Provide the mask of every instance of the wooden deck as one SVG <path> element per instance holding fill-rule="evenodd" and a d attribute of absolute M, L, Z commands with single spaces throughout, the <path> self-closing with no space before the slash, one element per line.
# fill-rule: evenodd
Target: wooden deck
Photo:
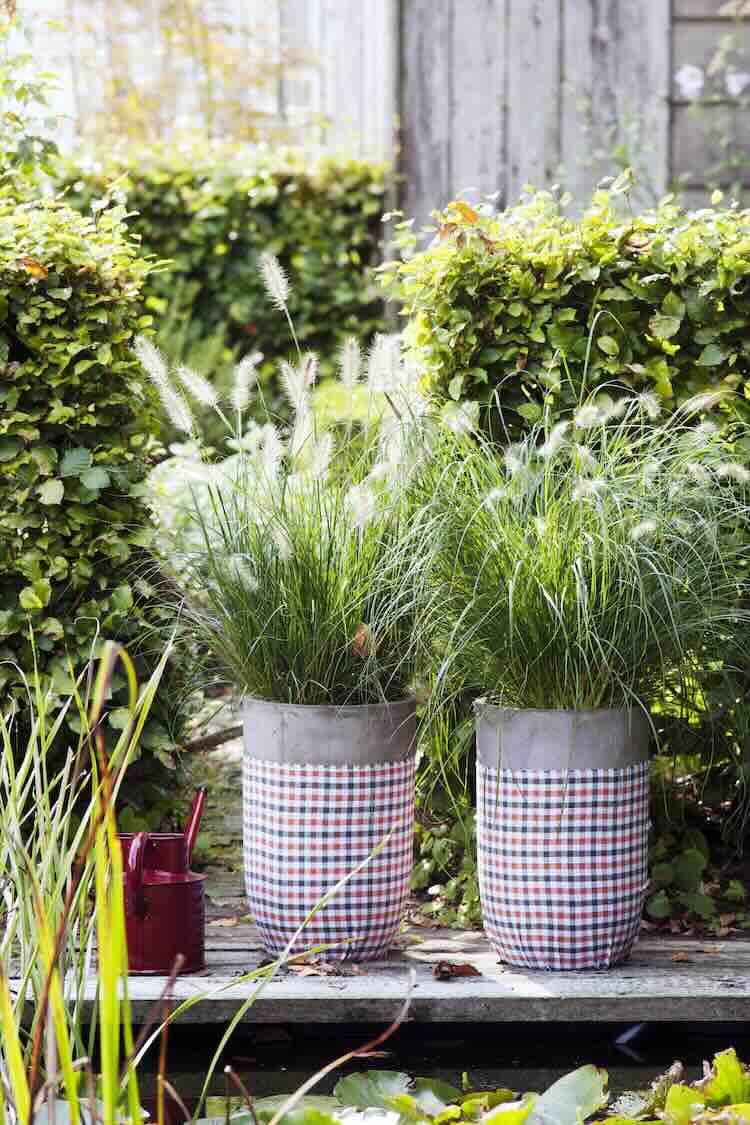
<path fill-rule="evenodd" d="M 750 941 L 706 943 L 642 940 L 627 965 L 607 972 L 545 973 L 513 970 L 499 966 L 483 935 L 433 931 L 381 962 L 341 969 L 333 975 L 299 968 L 283 970 L 265 986 L 244 1019 L 256 1023 L 387 1023 L 394 1017 L 407 991 L 410 969 L 417 970 L 409 1014 L 410 1021 L 475 1022 L 542 1021 L 747 1021 L 750 1017 Z M 174 993 L 176 1002 L 201 994 L 209 994 L 180 1018 L 193 1022 L 216 1023 L 230 1019 L 255 986 L 232 982 L 264 960 L 252 926 L 239 925 L 231 930 L 209 926 L 208 969 L 206 974 L 178 979 Z M 130 991 L 135 1017 L 143 1016 L 165 983 L 161 978 L 131 978 Z M 480 975 L 438 980 L 433 973 L 437 962 L 474 965 Z"/>
<path fill-rule="evenodd" d="M 249 1023 L 388 1023 L 395 1017 L 406 994 L 411 970 L 417 974 L 408 1017 L 411 1022 L 710 1021 L 742 1022 L 750 1020 L 750 941 L 683 941 L 650 938 L 640 941 L 627 965 L 605 972 L 547 973 L 513 970 L 500 965 L 482 933 L 410 928 L 399 938 L 399 947 L 384 961 L 358 966 L 299 966 L 283 969 L 261 991 L 243 1019 Z M 255 928 L 247 921 L 240 877 L 224 874 L 209 880 L 206 973 L 178 979 L 174 991 L 174 1004 L 198 996 L 204 996 L 179 1019 L 200 1024 L 226 1023 L 258 985 L 235 980 L 266 962 Z M 130 982 L 130 994 L 136 1020 L 142 1019 L 165 985 L 163 977 L 133 977 Z M 473 966 L 478 974 L 437 980 L 436 967 L 441 962 Z"/>

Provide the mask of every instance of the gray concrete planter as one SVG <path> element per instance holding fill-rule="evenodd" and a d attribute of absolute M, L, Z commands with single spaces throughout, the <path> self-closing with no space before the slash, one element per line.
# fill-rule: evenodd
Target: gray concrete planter
<path fill-rule="evenodd" d="M 407 901 L 412 861 L 415 781 L 416 701 L 360 706 L 301 706 L 244 698 L 243 703 L 244 753 L 243 782 L 244 853 L 246 888 L 250 907 L 266 949 L 276 957 L 292 942 L 295 953 L 323 944 L 334 946 L 321 954 L 326 960 L 367 960 L 385 953 L 395 936 Z M 375 851 L 371 859 L 331 897 L 332 889 Z M 324 904 L 308 919 L 310 912 L 325 898 Z M 294 934 L 308 918 L 300 937 Z"/>
<path fill-rule="evenodd" d="M 640 710 L 544 711 L 505 709 L 479 702 L 475 706 L 477 734 L 477 826 L 480 892 L 486 931 L 501 960 L 513 966 L 547 970 L 604 969 L 627 959 L 637 935 L 647 884 L 647 846 L 649 821 L 648 720 Z"/>

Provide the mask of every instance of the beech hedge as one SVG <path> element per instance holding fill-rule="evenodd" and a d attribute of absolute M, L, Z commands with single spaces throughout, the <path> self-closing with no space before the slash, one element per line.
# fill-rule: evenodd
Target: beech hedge
<path fill-rule="evenodd" d="M 22 711 L 27 701 L 23 676 L 38 666 L 43 690 L 64 695 L 72 689 L 70 670 L 81 671 L 106 636 L 128 643 L 144 680 L 160 654 L 158 597 L 148 553 L 151 535 L 148 512 L 135 493 L 149 469 L 159 427 L 159 413 L 154 394 L 130 353 L 133 335 L 149 327 L 151 318 L 141 307 L 142 290 L 150 269 L 126 231 L 124 207 L 108 207 L 86 218 L 56 200 L 34 200 L 20 205 L 0 199 L 0 614 L 0 692 L 5 704 L 16 698 Z M 161 767 L 173 765 L 167 703 L 163 693 L 143 740 L 144 762 L 134 774 L 144 808 L 159 794 L 144 787 L 144 778 L 164 778 Z M 115 681 L 109 724 L 127 721 L 118 708 L 125 699 L 124 686 Z"/>
<path fill-rule="evenodd" d="M 263 250 L 273 250 L 294 281 L 289 304 L 302 349 L 316 349 L 322 358 L 332 361 L 344 337 L 352 332 L 365 341 L 385 328 L 383 301 L 372 268 L 379 260 L 387 170 L 383 164 L 334 157 L 316 160 L 292 150 L 263 151 L 227 146 L 169 146 L 130 149 L 100 163 L 67 160 L 61 167 L 59 181 L 72 205 L 87 214 L 93 202 L 116 196 L 134 213 L 129 226 L 140 238 L 143 251 L 170 264 L 148 277 L 146 305 L 160 316 L 181 284 L 190 293 L 193 341 L 226 332 L 227 343 L 242 352 L 259 347 L 265 357 L 264 374 L 270 381 L 276 369 L 276 359 L 292 354 L 293 344 L 287 325 L 268 301 L 257 269 L 258 257 Z"/>
<path fill-rule="evenodd" d="M 437 217 L 436 236 L 427 248 L 417 253 L 407 224 L 401 224 L 405 257 L 382 268 L 384 282 L 409 319 L 405 335 L 410 349 L 422 367 L 429 390 L 443 401 L 477 402 L 490 429 L 498 407 L 511 434 L 541 419 L 544 403 L 552 416 L 572 410 L 587 392 L 603 385 L 616 397 L 619 388 L 652 392 L 669 411 L 706 392 L 705 408 L 748 414 L 750 394 L 750 212 L 733 207 L 684 212 L 669 196 L 655 209 L 631 216 L 616 189 L 598 191 L 581 219 L 565 217 L 555 195 L 543 192 L 500 214 L 486 214 L 457 200 Z"/>

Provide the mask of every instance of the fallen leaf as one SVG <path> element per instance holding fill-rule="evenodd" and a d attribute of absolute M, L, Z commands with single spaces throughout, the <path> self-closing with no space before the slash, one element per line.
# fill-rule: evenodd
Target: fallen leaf
<path fill-rule="evenodd" d="M 207 922 L 207 926 L 223 927 L 232 927 L 237 925 L 239 921 L 238 916 L 231 916 L 229 917 L 221 917 L 213 919 L 209 919 Z"/>
<path fill-rule="evenodd" d="M 38 280 L 42 280 L 47 278 L 49 272 L 47 268 L 35 259 L 28 256 L 22 256 L 19 260 L 22 267 L 33 277 Z"/>
<path fill-rule="evenodd" d="M 716 955 L 721 953 L 720 949 L 716 947 L 705 947 L 700 950 L 703 954 Z"/>
<path fill-rule="evenodd" d="M 341 969 L 337 964 L 320 961 L 316 963 L 289 963 L 287 967 L 289 971 L 293 972 L 301 977 L 326 977 L 341 974 Z"/>
<path fill-rule="evenodd" d="M 432 972 L 434 979 L 441 981 L 448 981 L 456 978 L 480 976 L 482 975 L 476 967 L 468 963 L 461 963 L 457 964 L 446 961 L 439 961 L 434 966 Z"/>
<path fill-rule="evenodd" d="M 691 962 L 691 959 L 687 952 L 681 951 L 673 954 L 671 960 L 676 963 L 686 963 Z"/>

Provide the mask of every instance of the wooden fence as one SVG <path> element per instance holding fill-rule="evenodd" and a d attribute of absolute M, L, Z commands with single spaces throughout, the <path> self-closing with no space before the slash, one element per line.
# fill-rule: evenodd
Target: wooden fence
<path fill-rule="evenodd" d="M 750 164 L 748 108 L 735 90 L 743 74 L 742 60 L 750 45 L 750 23 L 735 25 L 725 0 L 204 0 L 238 28 L 262 25 L 265 55 L 294 60 L 275 81 L 247 95 L 310 147 L 343 149 L 396 162 L 402 175 L 403 209 L 420 219 L 461 191 L 497 193 L 500 203 L 516 200 L 524 184 L 563 183 L 581 203 L 601 177 L 612 172 L 618 159 L 634 163 L 644 198 L 655 199 L 677 175 L 686 186 L 691 203 L 705 198 L 706 181 L 749 177 L 730 165 Z M 705 72 L 720 49 L 730 72 L 738 75 L 733 95 L 709 75 L 702 90 L 711 103 L 699 111 L 674 78 L 687 65 Z M 115 0 L 20 0 L 21 11 L 35 13 L 43 37 L 41 13 L 64 17 L 82 4 L 89 12 L 101 6 L 103 26 Z M 132 28 L 141 59 L 157 58 L 154 31 L 151 25 Z M 72 71 L 74 53 L 86 50 L 86 37 L 67 36 L 68 63 Z M 750 8 L 749 0 L 733 0 L 738 13 Z M 116 8 L 128 9 L 128 0 L 117 0 Z M 155 10 L 167 0 L 149 0 Z"/>

